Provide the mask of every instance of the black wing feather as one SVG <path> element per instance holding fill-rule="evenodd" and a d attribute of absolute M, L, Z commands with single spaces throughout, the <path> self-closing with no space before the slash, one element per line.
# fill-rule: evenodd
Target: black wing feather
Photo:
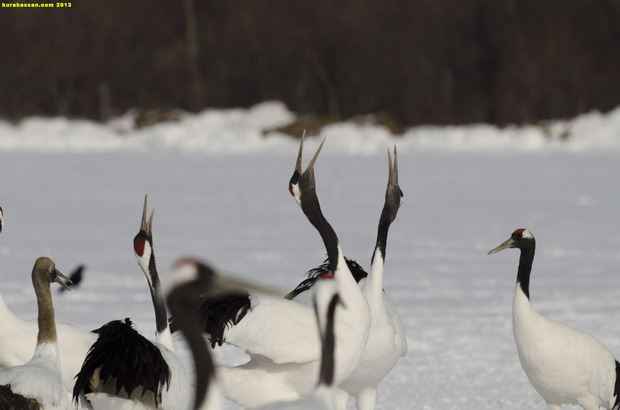
<path fill-rule="evenodd" d="M 170 370 L 159 349 L 151 342 L 138 333 L 133 327 L 129 318 L 124 321 L 117 320 L 110 322 L 98 329 L 93 331 L 99 335 L 97 340 L 90 349 L 80 371 L 77 375 L 73 393 L 75 401 L 81 392 L 85 394 L 92 392 L 91 380 L 98 368 L 100 381 L 103 385 L 109 381 L 115 381 L 116 395 L 124 388 L 129 396 L 137 388 L 142 388 L 142 398 L 149 391 L 153 393 L 156 407 L 160 405 L 163 388 L 168 388 L 170 381 Z"/>

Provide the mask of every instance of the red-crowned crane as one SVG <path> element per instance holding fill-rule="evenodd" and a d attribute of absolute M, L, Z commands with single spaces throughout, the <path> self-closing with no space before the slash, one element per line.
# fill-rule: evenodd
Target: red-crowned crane
<path fill-rule="evenodd" d="M 133 242 L 137 260 L 148 281 L 156 318 L 156 342 L 151 342 L 134 329 L 129 319 L 112 321 L 97 330 L 99 337 L 91 348 L 77 377 L 73 391 L 74 400 L 86 407 L 90 406 L 94 409 L 148 409 L 188 409 L 191 402 L 190 392 L 191 388 L 189 376 L 181 361 L 175 354 L 168 323 L 164 299 L 154 257 L 152 234 L 152 225 L 153 211 L 147 221 L 147 196 L 145 198 L 140 229 Z"/>
<path fill-rule="evenodd" d="M 403 194 L 398 183 L 398 164 L 396 147 L 394 147 L 394 163 L 388 150 L 388 179 L 384 204 L 379 221 L 375 246 L 372 256 L 372 268 L 369 276 L 354 260 L 346 260 L 366 298 L 371 312 L 371 323 L 368 342 L 358 365 L 349 378 L 338 386 L 345 394 L 341 396 L 341 407 L 345 407 L 349 396 L 355 396 L 358 410 L 374 410 L 378 385 L 392 369 L 398 360 L 406 354 L 407 346 L 404 328 L 400 315 L 393 301 L 383 290 L 383 270 L 386 253 L 388 231 L 391 224 L 395 219 L 402 202 Z M 325 264 L 309 272 L 309 278 L 301 282 L 296 289 L 286 296 L 290 299 L 307 305 L 311 302 L 312 289 L 318 278 L 330 272 Z"/>
<path fill-rule="evenodd" d="M 489 255 L 507 248 L 516 248 L 520 250 L 520 258 L 517 273 L 517 280 L 513 304 L 513 331 L 519 358 L 526 375 L 534 388 L 542 397 L 550 410 L 559 410 L 562 404 L 576 404 L 587 410 L 597 410 L 601 407 L 617 410 L 620 406 L 618 402 L 620 365 L 609 351 L 599 342 L 591 336 L 560 323 L 548 319 L 535 311 L 531 304 L 529 286 L 536 243 L 533 235 L 527 229 L 516 229 L 510 238 L 490 251 Z"/>
<path fill-rule="evenodd" d="M 376 243 L 371 262 L 372 266 L 370 274 L 359 282 L 370 309 L 371 315 L 371 322 L 368 342 L 358 365 L 349 378 L 339 385 L 341 389 L 356 397 L 357 408 L 361 410 L 374 410 L 378 385 L 392 369 L 400 358 L 407 353 L 407 345 L 404 327 L 399 313 L 393 301 L 383 290 L 383 270 L 386 253 L 388 230 L 396 215 L 402 203 L 403 194 L 398 183 L 398 168 L 396 147 L 394 147 L 394 163 L 392 164 L 389 149 L 388 153 L 389 174 L 384 203 L 378 226 Z"/>

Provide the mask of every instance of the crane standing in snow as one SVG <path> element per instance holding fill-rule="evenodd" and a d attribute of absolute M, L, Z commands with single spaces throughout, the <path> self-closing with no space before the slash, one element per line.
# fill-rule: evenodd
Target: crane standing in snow
<path fill-rule="evenodd" d="M 550 410 L 559 410 L 562 404 L 576 404 L 587 410 L 598 410 L 601 406 L 609 410 L 617 410 L 620 406 L 618 395 L 620 391 L 620 364 L 602 344 L 589 335 L 557 322 L 548 319 L 536 312 L 531 305 L 529 289 L 530 277 L 535 251 L 535 238 L 527 229 L 516 229 L 510 238 L 490 251 L 489 255 L 507 248 L 517 248 L 521 251 L 517 275 L 517 281 L 513 304 L 513 330 L 520 362 L 532 386 L 542 396 Z"/>

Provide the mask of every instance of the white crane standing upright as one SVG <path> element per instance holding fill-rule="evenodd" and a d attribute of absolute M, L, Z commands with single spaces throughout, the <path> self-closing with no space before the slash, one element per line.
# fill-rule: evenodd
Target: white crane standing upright
<path fill-rule="evenodd" d="M 489 255 L 507 248 L 517 248 L 521 251 L 517 275 L 517 280 L 513 304 L 513 331 L 520 362 L 532 386 L 542 396 L 550 410 L 559 410 L 562 404 L 576 404 L 587 410 L 598 410 L 600 406 L 610 410 L 620 408 L 618 397 L 620 390 L 620 365 L 609 351 L 599 342 L 589 335 L 557 322 L 548 319 L 535 311 L 531 304 L 529 291 L 530 277 L 535 251 L 535 238 L 527 229 L 516 229 L 510 238 L 490 251 Z"/>
<path fill-rule="evenodd" d="M 389 174 L 384 203 L 378 226 L 376 243 L 372 258 L 372 268 L 370 273 L 367 277 L 360 280 L 359 284 L 370 308 L 371 320 L 368 342 L 358 365 L 349 378 L 340 385 L 341 389 L 356 397 L 357 408 L 361 410 L 374 410 L 378 385 L 392 369 L 398 360 L 407 353 L 407 343 L 403 324 L 399 313 L 393 301 L 383 290 L 383 271 L 386 253 L 388 231 L 391 224 L 394 220 L 402 203 L 403 194 L 398 183 L 398 167 L 396 146 L 394 148 L 394 163 L 392 163 L 389 148 L 388 153 Z"/>

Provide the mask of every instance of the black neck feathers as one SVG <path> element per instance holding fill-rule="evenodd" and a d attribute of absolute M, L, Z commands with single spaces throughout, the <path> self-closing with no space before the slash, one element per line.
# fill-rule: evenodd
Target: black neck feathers
<path fill-rule="evenodd" d="M 154 252 L 151 252 L 149 263 L 149 270 L 151 290 L 151 295 L 154 308 L 156 323 L 156 329 L 158 333 L 162 333 L 168 326 L 168 321 L 164 298 L 162 294 L 161 285 L 156 266 Z"/>
<path fill-rule="evenodd" d="M 196 380 L 195 409 L 199 408 L 206 397 L 209 387 L 211 381 L 214 377 L 214 369 L 213 362 L 205 342 L 202 336 L 198 320 L 195 315 L 195 307 L 191 299 L 186 295 L 192 295 L 197 287 L 196 283 L 189 283 L 172 290 L 167 297 L 168 305 L 171 312 L 174 316 L 177 324 L 184 334 L 187 342 L 192 352 L 195 362 Z"/>
<path fill-rule="evenodd" d="M 518 270 L 517 277 L 517 282 L 528 299 L 530 298 L 529 288 L 530 282 L 530 278 L 533 262 L 535 251 L 535 244 L 534 240 L 529 241 L 521 247 L 521 251 Z"/>
<path fill-rule="evenodd" d="M 326 248 L 329 264 L 330 271 L 335 272 L 338 261 L 338 239 L 334 230 L 322 213 L 317 195 L 315 190 L 314 181 L 313 170 L 308 170 L 299 181 L 302 194 L 301 206 L 304 213 L 313 226 L 317 229 L 323 241 Z"/>

